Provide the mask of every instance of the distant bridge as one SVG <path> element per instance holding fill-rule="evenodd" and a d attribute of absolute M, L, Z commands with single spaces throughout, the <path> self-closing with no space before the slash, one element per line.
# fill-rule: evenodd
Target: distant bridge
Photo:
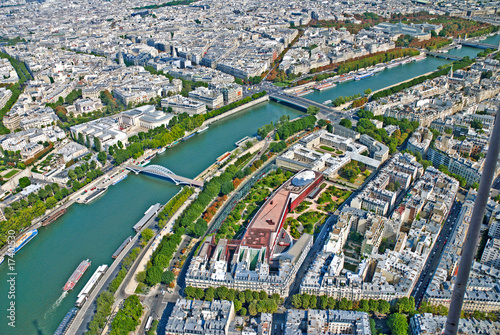
<path fill-rule="evenodd" d="M 324 114 L 336 113 L 337 111 L 336 109 L 327 106 L 318 102 L 307 99 L 302 97 L 286 94 L 282 94 L 276 93 L 278 94 L 271 94 L 269 99 L 282 103 L 288 104 L 299 108 L 306 111 L 309 106 L 314 106 L 320 108 L 320 112 Z"/>
<path fill-rule="evenodd" d="M 494 50 L 498 49 L 498 45 L 496 45 L 485 43 L 475 41 L 471 41 L 461 40 L 456 42 L 464 46 L 482 49 L 490 49 Z"/>
<path fill-rule="evenodd" d="M 461 57 L 452 55 L 446 54 L 448 53 L 431 52 L 427 52 L 427 55 L 448 60 L 452 60 L 455 61 L 460 60 L 463 58 Z"/>
<path fill-rule="evenodd" d="M 177 185 L 189 185 L 199 187 L 203 187 L 204 183 L 200 181 L 193 180 L 185 177 L 179 176 L 175 174 L 171 171 L 165 167 L 157 165 L 149 165 L 145 167 L 141 167 L 136 165 L 128 164 L 130 165 L 125 165 L 125 168 L 137 174 L 142 172 L 148 174 L 153 175 L 167 179 L 171 181 Z"/>

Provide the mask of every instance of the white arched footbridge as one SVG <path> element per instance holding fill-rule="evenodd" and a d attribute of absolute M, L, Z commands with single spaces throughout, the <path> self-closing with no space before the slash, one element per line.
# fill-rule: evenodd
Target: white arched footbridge
<path fill-rule="evenodd" d="M 171 181 L 177 185 L 188 185 L 200 187 L 203 187 L 204 183 L 200 181 L 194 180 L 184 177 L 177 175 L 167 168 L 162 166 L 156 165 L 149 165 L 145 167 L 141 167 L 136 165 L 129 164 L 124 167 L 131 171 L 137 174 L 142 172 L 143 173 L 154 175 L 160 177 L 167 179 Z"/>

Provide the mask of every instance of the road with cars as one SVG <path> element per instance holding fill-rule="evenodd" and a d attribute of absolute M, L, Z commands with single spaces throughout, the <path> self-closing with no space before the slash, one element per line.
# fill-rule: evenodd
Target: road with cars
<path fill-rule="evenodd" d="M 458 226 L 462 203 L 456 200 L 455 200 L 445 221 L 436 242 L 429 255 L 423 268 L 419 279 L 411 295 L 415 298 L 415 303 L 417 307 L 421 304 L 425 293 L 429 285 L 432 280 L 447 243 L 449 243 L 457 226 Z"/>

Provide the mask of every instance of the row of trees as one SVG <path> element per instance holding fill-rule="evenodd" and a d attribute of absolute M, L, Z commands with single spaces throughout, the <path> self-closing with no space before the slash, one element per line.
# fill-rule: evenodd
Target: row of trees
<path fill-rule="evenodd" d="M 356 310 L 366 312 L 376 312 L 382 314 L 388 314 L 391 310 L 391 305 L 386 301 L 382 299 L 378 300 L 370 299 L 369 300 L 363 299 L 359 301 L 353 301 L 343 298 L 341 300 L 337 300 L 332 297 L 328 297 L 327 295 L 318 296 L 305 294 L 296 294 L 291 297 L 292 306 L 297 309 L 319 309 L 324 310 L 328 309 L 349 310 Z"/>
<path fill-rule="evenodd" d="M 260 313 L 275 313 L 277 310 L 279 305 L 283 303 L 283 301 L 277 293 L 270 296 L 264 291 L 254 291 L 250 290 L 240 291 L 228 288 L 224 286 L 216 288 L 211 287 L 204 289 L 187 286 L 184 291 L 187 298 L 207 301 L 211 301 L 215 299 L 233 301 L 235 310 L 238 313 L 243 316 L 249 313 L 252 317 Z"/>
<path fill-rule="evenodd" d="M 85 163 L 79 166 L 72 170 L 68 170 L 68 176 L 70 179 L 67 184 L 67 185 L 71 187 L 72 191 L 75 192 L 99 177 L 103 175 L 103 173 L 100 169 L 96 167 L 95 161 L 93 161 L 89 164 Z"/>
<path fill-rule="evenodd" d="M 313 129 L 315 125 L 316 121 L 316 117 L 312 115 L 309 115 L 294 121 L 290 122 L 289 121 L 285 122 L 278 127 L 276 131 L 278 137 L 277 139 L 285 140 L 292 135 L 304 130 L 309 129 Z"/>
<path fill-rule="evenodd" d="M 208 119 L 219 115 L 228 111 L 244 104 L 262 97 L 266 95 L 268 93 L 265 91 L 261 91 L 263 92 L 256 93 L 249 97 L 247 97 L 241 100 L 233 102 L 227 105 L 212 111 L 210 111 L 205 114 L 205 118 Z"/>
<path fill-rule="evenodd" d="M 131 144 L 127 147 L 119 147 L 119 142 L 117 146 L 113 146 L 109 152 L 114 158 L 117 165 L 132 157 L 137 158 L 141 156 L 146 149 L 153 148 L 162 147 L 175 141 L 184 136 L 186 131 L 191 131 L 202 125 L 205 119 L 221 114 L 223 111 L 227 111 L 223 108 L 204 114 L 196 115 L 191 117 L 186 113 L 175 116 L 169 123 L 168 128 L 163 126 L 152 129 L 147 132 L 140 132 L 137 136 L 133 136 L 128 140 Z M 266 94 L 265 91 L 253 95 L 252 98 L 256 99 Z"/>
<path fill-rule="evenodd" d="M 208 226 L 206 221 L 202 219 L 197 220 L 216 196 L 221 196 L 225 193 L 229 193 L 234 188 L 233 179 L 242 179 L 253 171 L 250 169 L 246 169 L 242 170 L 233 165 L 229 165 L 221 175 L 213 178 L 208 183 L 207 182 L 195 201 L 188 207 L 176 221 L 176 226 L 184 228 L 187 233 L 195 237 L 203 236 Z"/>
<path fill-rule="evenodd" d="M 128 270 L 137 257 L 140 251 L 140 248 L 136 247 L 124 259 L 120 270 L 117 275 L 110 284 L 107 290 L 103 291 L 96 300 L 97 304 L 96 311 L 88 326 L 88 331 L 84 334 L 89 335 L 97 335 L 101 334 L 103 329 L 107 322 L 108 317 L 111 315 L 111 309 L 115 301 L 114 298 L 114 294 L 122 282 L 126 275 Z"/>
<path fill-rule="evenodd" d="M 345 103 L 348 102 L 352 101 L 362 96 L 360 95 L 362 94 L 354 94 L 356 95 L 348 96 L 340 96 L 333 100 L 332 105 L 336 107 L 340 106 Z"/>
<path fill-rule="evenodd" d="M 142 304 L 137 295 L 132 295 L 125 299 L 122 309 L 121 307 L 112 322 L 110 335 L 115 335 L 128 334 L 136 329 L 140 323 L 140 319 L 144 311 L 144 308 Z"/>
<path fill-rule="evenodd" d="M 57 203 L 57 201 L 61 200 L 69 195 L 71 192 L 64 188 L 60 189 L 59 185 L 55 184 L 46 185 L 45 188 L 39 190 L 38 193 L 32 193 L 28 195 L 27 199 L 22 199 L 11 204 L 11 207 L 6 207 L 4 213 L 7 220 L 2 222 L 0 225 L 0 246 L 2 246 L 6 243 L 7 235 L 7 231 L 12 230 L 18 232 L 31 225 L 32 220 L 43 215 L 47 209 L 53 208 Z"/>
<path fill-rule="evenodd" d="M 163 209 L 158 215 L 159 222 L 158 225 L 161 228 L 163 228 L 167 222 L 182 205 L 194 192 L 193 187 L 184 187 L 181 192 L 177 194 L 165 205 Z"/>
<path fill-rule="evenodd" d="M 312 78 L 318 82 L 334 75 L 338 75 L 348 73 L 352 71 L 356 71 L 360 69 L 370 67 L 380 63 L 385 63 L 398 58 L 419 55 L 419 50 L 396 48 L 385 52 L 380 52 L 359 57 L 340 63 L 334 63 L 311 70 L 312 73 L 330 70 L 337 69 L 337 73 L 327 73 L 318 75 Z"/>
<path fill-rule="evenodd" d="M 429 75 L 420 76 L 415 78 L 411 80 L 389 88 L 385 89 L 373 94 L 371 98 L 372 100 L 376 100 L 380 98 L 388 96 L 406 89 L 413 86 L 417 85 L 427 80 L 436 78 L 440 76 L 445 75 L 449 72 L 450 68 L 448 65 L 443 67 L 439 67 L 438 70 Z M 465 56 L 462 60 L 453 62 L 451 65 L 454 71 L 470 65 L 475 61 L 467 56 Z"/>

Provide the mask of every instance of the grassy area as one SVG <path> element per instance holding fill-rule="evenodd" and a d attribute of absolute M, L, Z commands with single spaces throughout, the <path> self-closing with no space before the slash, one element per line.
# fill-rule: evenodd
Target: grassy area
<path fill-rule="evenodd" d="M 307 209 L 311 204 L 310 202 L 304 201 L 294 210 L 294 212 L 299 213 L 300 213 Z"/>
<path fill-rule="evenodd" d="M 182 5 L 188 5 L 196 1 L 197 0 L 176 0 L 175 1 L 171 1 L 161 4 L 155 5 L 151 5 L 140 7 L 136 7 L 131 9 L 137 10 L 152 9 L 156 9 L 164 7 Z"/>
<path fill-rule="evenodd" d="M 337 151 L 335 149 L 327 146 L 320 146 L 320 148 L 327 151 L 333 152 Z"/>
<path fill-rule="evenodd" d="M 286 81 L 282 82 L 278 82 L 272 84 L 279 87 L 288 87 L 289 85 L 289 81 Z"/>
<path fill-rule="evenodd" d="M 10 171 L 4 175 L 3 176 L 4 179 L 8 179 L 15 175 L 15 174 L 19 172 L 19 170 L 14 169 Z"/>
<path fill-rule="evenodd" d="M 338 188 L 334 186 L 330 186 L 321 194 L 317 201 L 318 205 L 324 205 L 321 207 L 317 207 L 322 209 L 327 212 L 332 212 L 349 197 L 352 191 L 345 190 Z"/>

